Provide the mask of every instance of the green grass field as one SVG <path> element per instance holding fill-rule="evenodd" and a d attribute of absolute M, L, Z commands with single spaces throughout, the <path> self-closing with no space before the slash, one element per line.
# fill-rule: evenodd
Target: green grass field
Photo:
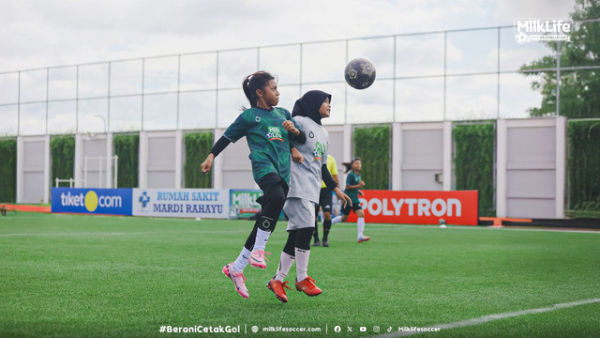
<path fill-rule="evenodd" d="M 267 336 L 337 336 L 374 335 L 373 326 L 379 326 L 383 335 L 390 326 L 396 333 L 399 327 L 423 327 L 466 320 L 487 315 L 546 307 L 558 304 L 600 297 L 600 233 L 529 231 L 467 227 L 439 227 L 368 224 L 365 233 L 373 238 L 370 242 L 357 244 L 355 224 L 335 225 L 330 236 L 331 248 L 316 247 L 311 250 L 309 273 L 324 291 L 319 297 L 308 297 L 294 290 L 288 290 L 288 304 L 281 304 L 265 286 L 274 273 L 286 238 L 285 223 L 280 222 L 268 245 L 272 261 L 264 271 L 248 267 L 245 272 L 250 299 L 243 299 L 234 291 L 232 283 L 221 272 L 222 266 L 237 256 L 253 223 L 248 221 L 194 220 L 11 213 L 0 219 L 0 337 L 23 336 L 176 336 L 158 332 L 161 326 L 240 326 L 240 335 Z M 433 333 L 424 336 L 522 336 L 529 337 L 600 336 L 600 302 L 536 314 L 531 314 Z M 321 333 L 250 332 L 252 327 L 312 327 L 321 329 Z M 342 333 L 333 332 L 336 325 L 342 326 Z M 366 333 L 359 332 L 360 325 L 368 328 Z M 294 280 L 294 266 L 288 279 Z"/>

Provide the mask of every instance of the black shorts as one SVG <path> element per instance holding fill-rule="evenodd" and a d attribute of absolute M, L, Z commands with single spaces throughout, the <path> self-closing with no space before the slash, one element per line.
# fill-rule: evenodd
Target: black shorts
<path fill-rule="evenodd" d="M 332 211 L 332 190 L 326 187 L 327 188 L 321 188 L 320 193 L 319 204 L 322 208 L 324 213 L 325 212 L 331 213 Z"/>
<path fill-rule="evenodd" d="M 352 201 L 352 206 L 350 206 L 349 202 L 342 210 L 342 214 L 347 215 L 349 215 L 351 211 L 363 210 L 362 209 L 362 208 L 359 201 Z"/>

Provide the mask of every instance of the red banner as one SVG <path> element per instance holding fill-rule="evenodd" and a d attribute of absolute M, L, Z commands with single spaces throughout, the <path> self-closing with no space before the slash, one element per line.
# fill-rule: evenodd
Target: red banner
<path fill-rule="evenodd" d="M 392 223 L 415 224 L 438 224 L 443 219 L 447 224 L 468 225 L 478 225 L 478 191 L 474 190 L 462 191 L 401 191 L 379 190 L 361 190 L 364 194 L 358 198 L 365 213 L 365 221 L 369 223 Z M 356 215 L 353 211 L 347 221 L 356 222 Z"/>

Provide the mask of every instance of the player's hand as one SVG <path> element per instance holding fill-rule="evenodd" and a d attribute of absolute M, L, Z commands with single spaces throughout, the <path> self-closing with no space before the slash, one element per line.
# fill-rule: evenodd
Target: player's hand
<path fill-rule="evenodd" d="M 290 151 L 292 156 L 292 160 L 297 163 L 303 163 L 303 155 L 299 152 L 297 148 L 293 147 L 292 147 Z"/>
<path fill-rule="evenodd" d="M 342 206 L 345 208 L 347 204 L 348 205 L 351 207 L 352 207 L 352 201 L 350 197 L 339 189 L 339 187 L 337 187 L 334 189 L 334 193 L 335 193 L 337 198 L 342 201 Z"/>
<path fill-rule="evenodd" d="M 287 120 L 282 123 L 282 124 L 285 130 L 294 134 L 295 135 L 299 135 L 300 133 L 300 131 L 295 127 L 294 123 L 290 120 Z"/>
<path fill-rule="evenodd" d="M 215 156 L 211 153 L 210 153 L 205 160 L 201 165 L 201 169 L 203 173 L 208 173 L 211 169 L 213 163 L 214 157 Z"/>
<path fill-rule="evenodd" d="M 365 186 L 365 182 L 361 180 L 358 185 L 360 186 L 358 187 L 362 187 Z"/>
<path fill-rule="evenodd" d="M 363 196 L 364 196 L 364 193 L 362 191 L 358 190 L 358 195 Z"/>

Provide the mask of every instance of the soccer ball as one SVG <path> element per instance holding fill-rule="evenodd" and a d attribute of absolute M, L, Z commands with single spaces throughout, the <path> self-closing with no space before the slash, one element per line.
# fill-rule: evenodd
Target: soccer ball
<path fill-rule="evenodd" d="M 358 89 L 363 89 L 367 88 L 372 85 L 375 80 L 376 76 L 376 72 L 375 68 L 372 63 L 368 59 L 362 58 L 355 58 L 348 63 L 345 69 L 345 79 L 348 84 L 352 87 Z"/>

